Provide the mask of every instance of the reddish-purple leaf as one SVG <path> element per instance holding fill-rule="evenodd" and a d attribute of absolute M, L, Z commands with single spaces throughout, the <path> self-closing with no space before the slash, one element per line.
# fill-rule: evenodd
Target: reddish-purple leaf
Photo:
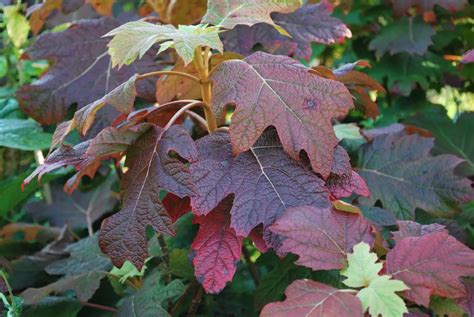
<path fill-rule="evenodd" d="M 290 252 L 300 256 L 296 263 L 317 270 L 340 269 L 344 268 L 348 252 L 352 251 L 353 246 L 360 242 L 365 242 L 372 246 L 374 242 L 371 226 L 364 218 L 357 214 L 347 213 L 334 210 L 330 207 L 324 208 L 319 208 L 312 206 L 301 206 L 288 208 L 280 219 L 277 220 L 270 228 L 271 231 L 282 236 L 284 239 L 279 251 L 284 252 Z"/>
<path fill-rule="evenodd" d="M 234 51 L 246 56 L 253 52 L 252 48 L 258 43 L 262 45 L 265 51 L 275 54 L 285 55 L 307 59 L 311 56 L 311 42 L 326 44 L 331 44 L 340 42 L 352 36 L 351 32 L 344 23 L 338 19 L 331 16 L 333 9 L 332 5 L 326 1 L 321 1 L 320 3 L 312 5 L 307 5 L 289 14 L 277 13 L 272 14 L 273 20 L 287 31 L 292 37 L 285 36 L 281 34 L 273 27 L 267 24 L 258 24 L 252 27 L 244 26 L 238 26 L 234 29 L 224 34 L 224 42 L 227 50 Z"/>
<path fill-rule="evenodd" d="M 331 194 L 333 198 L 338 199 L 351 196 L 353 192 L 354 193 L 361 196 L 370 196 L 370 192 L 363 178 L 358 174 L 353 170 L 349 176 L 344 175 L 342 176 L 338 176 L 330 177 L 326 183 L 327 187 Z"/>
<path fill-rule="evenodd" d="M 191 166 L 191 170 L 196 188 L 196 195 L 191 198 L 194 213 L 198 215 L 204 215 L 210 212 L 221 201 L 230 194 L 234 194 L 235 198 L 231 211 L 231 227 L 235 229 L 238 234 L 245 237 L 256 227 L 261 223 L 265 228 L 273 223 L 283 212 L 288 207 L 304 204 L 325 208 L 329 207 L 328 193 L 324 186 L 324 182 L 307 168 L 291 159 L 283 150 L 275 130 L 265 132 L 250 150 L 233 158 L 228 133 L 224 132 L 218 132 L 197 141 L 200 160 Z"/>
<path fill-rule="evenodd" d="M 236 264 L 240 258 L 242 250 L 242 243 L 243 237 L 237 235 L 234 229 L 230 227 L 230 211 L 232 203 L 232 198 L 227 198 L 220 203 L 212 212 L 205 216 L 196 216 L 194 221 L 200 225 L 199 230 L 192 244 L 192 251 L 191 255 L 193 264 L 195 269 L 195 275 L 197 279 L 202 285 L 207 293 L 218 293 L 224 288 L 226 283 L 231 281 L 236 271 Z"/>
<path fill-rule="evenodd" d="M 455 167 L 464 161 L 454 155 L 443 155 L 433 156 L 429 154 L 433 146 L 433 139 L 422 137 L 416 134 L 408 135 L 404 132 L 377 136 L 370 144 L 365 144 L 361 147 L 359 157 L 359 167 L 357 171 L 365 180 L 371 191 L 370 199 L 364 198 L 361 202 L 368 203 L 373 206 L 379 199 L 385 209 L 392 211 L 400 219 L 413 219 L 415 209 L 420 208 L 432 214 L 448 213 L 452 211 L 451 204 L 469 202 L 474 196 L 474 191 L 471 186 L 471 181 L 454 173 Z"/>
<path fill-rule="evenodd" d="M 461 62 L 464 63 L 473 63 L 474 61 L 474 49 L 472 49 L 468 51 L 462 56 L 462 58 Z"/>
<path fill-rule="evenodd" d="M 301 151 L 305 150 L 311 162 L 313 169 L 325 177 L 329 176 L 333 162 L 334 149 L 339 142 L 333 131 L 331 120 L 337 118 L 345 116 L 353 104 L 351 95 L 342 83 L 317 76 L 310 73 L 306 67 L 291 58 L 258 52 L 242 60 L 227 61 L 219 65 L 212 75 L 213 84 L 213 108 L 218 118 L 223 119 L 227 103 L 236 103 L 236 109 L 231 121 L 230 129 L 232 148 L 235 154 L 241 153 L 250 149 L 265 129 L 270 126 L 276 127 L 284 149 L 293 159 L 299 160 Z"/>
<path fill-rule="evenodd" d="M 81 108 L 105 95 L 137 73 L 143 73 L 157 69 L 153 59 L 153 52 L 129 66 L 123 67 L 119 70 L 112 69 L 106 46 L 109 40 L 100 36 L 119 26 L 118 22 L 111 18 L 104 18 L 95 20 L 84 20 L 71 25 L 67 30 L 59 32 L 51 32 L 41 35 L 27 52 L 31 59 L 46 59 L 51 61 L 52 65 L 46 73 L 38 80 L 29 85 L 23 86 L 18 92 L 18 97 L 21 109 L 39 122 L 46 124 L 58 122 L 64 118 L 70 106 L 75 103 Z M 137 86 L 139 95 L 154 99 L 154 86 L 152 81 L 146 81 Z"/>
<path fill-rule="evenodd" d="M 301 316 L 314 317 L 338 316 L 339 317 L 363 317 L 363 312 L 361 302 L 355 295 L 318 282 L 304 279 L 295 281 L 285 290 L 286 299 L 284 301 L 271 303 L 264 307 L 260 315 L 262 317 L 297 317 Z"/>
<path fill-rule="evenodd" d="M 35 171 L 24 180 L 23 186 L 29 184 L 37 175 L 40 180 L 43 175 L 58 168 L 71 165 L 75 167 L 78 172 L 66 183 L 64 189 L 70 193 L 76 189 L 82 177 L 87 176 L 92 179 L 99 166 L 101 161 L 107 159 L 118 156 L 122 153 L 150 127 L 147 123 L 127 129 L 120 129 L 113 127 L 109 127 L 103 130 L 93 139 L 82 142 L 72 147 L 64 145 L 52 152 L 46 159 L 44 163 L 36 168 Z"/>
<path fill-rule="evenodd" d="M 467 0 L 392 0 L 394 12 L 398 15 L 402 15 L 408 13 L 409 9 L 413 7 L 419 8 L 422 12 L 426 12 L 433 11 L 434 7 L 437 5 L 449 11 L 454 12 L 460 11 L 467 4 Z"/>
<path fill-rule="evenodd" d="M 395 279 L 402 280 L 411 289 L 402 293 L 405 298 L 418 304 L 428 307 L 431 295 L 437 295 L 442 297 L 455 298 L 459 298 L 465 296 L 466 292 L 460 280 L 460 277 L 474 275 L 474 251 L 470 249 L 445 232 L 433 232 L 417 237 L 408 237 L 398 241 L 396 246 L 388 253 L 385 265 L 385 271 Z"/>
<path fill-rule="evenodd" d="M 397 226 L 398 224 L 399 230 L 393 233 L 393 239 L 398 242 L 407 237 L 419 237 L 430 233 L 437 232 L 442 232 L 449 233 L 444 226 L 436 223 L 427 225 L 423 225 L 413 221 L 397 221 Z"/>
<path fill-rule="evenodd" d="M 462 281 L 462 282 L 466 290 L 466 296 L 462 297 L 459 301 L 460 306 L 464 309 L 468 316 L 474 316 L 474 280 L 472 279 L 466 279 Z"/>
<path fill-rule="evenodd" d="M 126 166 L 129 168 L 123 179 L 121 186 L 123 190 L 122 208 L 119 212 L 104 220 L 100 234 L 100 246 L 102 251 L 111 258 L 114 265 L 120 268 L 126 260 L 134 264 L 140 271 L 147 256 L 146 226 L 151 225 L 157 232 L 173 235 L 171 218 L 159 198 L 160 190 L 164 189 L 180 197 L 191 196 L 193 191 L 191 176 L 181 159 L 171 156 L 170 152 L 176 153 L 184 159 L 193 162 L 198 158 L 194 142 L 187 132 L 179 126 L 172 126 L 167 131 L 154 125 L 148 132 L 143 135 L 128 149 L 127 154 Z"/>
<path fill-rule="evenodd" d="M 181 198 L 171 193 L 167 193 L 167 194 L 163 200 L 162 203 L 164 207 L 170 216 L 173 223 L 177 221 L 180 217 L 191 211 L 190 198 L 188 197 Z"/>

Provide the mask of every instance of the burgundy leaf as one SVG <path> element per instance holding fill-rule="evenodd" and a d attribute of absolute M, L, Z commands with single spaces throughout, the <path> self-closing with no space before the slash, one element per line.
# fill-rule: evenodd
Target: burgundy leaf
<path fill-rule="evenodd" d="M 370 192 L 363 178 L 358 174 L 354 171 L 352 171 L 350 176 L 342 176 L 330 177 L 327 182 L 327 187 L 331 194 L 333 198 L 338 199 L 351 196 L 353 192 L 354 193 L 361 196 L 370 196 Z"/>
<path fill-rule="evenodd" d="M 197 155 L 193 140 L 184 129 L 178 126 L 172 126 L 167 131 L 154 125 L 148 132 L 143 135 L 128 149 L 127 154 L 126 166 L 129 168 L 123 179 L 121 186 L 123 191 L 122 208 L 119 212 L 104 220 L 100 234 L 100 246 L 102 251 L 110 257 L 115 266 L 121 267 L 127 259 L 140 270 L 147 256 L 146 226 L 150 225 L 155 230 L 161 233 L 172 235 L 173 231 L 171 218 L 163 206 L 159 198 L 160 190 L 166 190 L 180 197 L 192 195 L 193 191 L 191 176 L 181 160 L 170 155 L 171 150 L 186 160 L 192 162 L 197 159 Z"/>
<path fill-rule="evenodd" d="M 190 198 L 188 197 L 181 198 L 171 193 L 167 193 L 167 194 L 163 200 L 162 203 L 164 207 L 170 216 L 173 223 L 177 221 L 180 217 L 191 211 Z"/>
<path fill-rule="evenodd" d="M 452 155 L 443 155 L 433 156 L 429 154 L 433 146 L 433 139 L 422 137 L 416 134 L 408 135 L 404 132 L 377 136 L 370 144 L 365 144 L 361 147 L 359 157 L 359 167 L 357 171 L 365 180 L 371 191 L 371 197 L 359 201 L 373 205 L 380 200 L 384 208 L 393 212 L 400 219 L 413 219 L 415 209 L 420 208 L 430 213 L 438 214 L 442 213 L 446 214 L 452 211 L 451 204 L 469 202 L 474 196 L 474 191 L 471 186 L 471 180 L 456 175 L 453 170 L 464 160 Z"/>
<path fill-rule="evenodd" d="M 393 233 L 393 239 L 398 242 L 407 237 L 418 237 L 434 232 L 442 232 L 449 233 L 444 226 L 436 223 L 427 225 L 422 225 L 413 221 L 397 221 L 397 226 L 398 224 L 399 230 Z"/>
<path fill-rule="evenodd" d="M 466 292 L 460 280 L 460 277 L 474 275 L 474 251 L 470 249 L 445 232 L 433 232 L 419 237 L 408 237 L 398 241 L 397 245 L 388 253 L 385 265 L 386 273 L 392 275 L 394 279 L 402 280 L 411 289 L 402 293 L 405 298 L 418 304 L 428 307 L 431 295 L 437 295 L 442 297 L 455 298 L 466 296 Z"/>
<path fill-rule="evenodd" d="M 297 317 L 301 316 L 312 317 L 336 316 L 341 317 L 363 317 L 363 312 L 361 302 L 356 296 L 343 290 L 337 289 L 318 282 L 305 279 L 306 280 L 298 280 L 289 285 L 285 291 L 286 299 L 281 302 L 270 303 L 264 307 L 260 315 L 262 317 Z"/>
<path fill-rule="evenodd" d="M 275 130 L 265 132 L 250 150 L 235 157 L 232 156 L 228 132 L 218 132 L 197 141 L 200 160 L 191 166 L 191 170 L 196 188 L 196 195 L 191 198 L 194 213 L 198 215 L 205 215 L 218 205 L 224 198 L 231 194 L 236 195 L 231 211 L 231 227 L 235 229 L 238 235 L 246 237 L 258 224 L 263 224 L 264 228 L 272 224 L 283 212 L 287 207 L 305 204 L 325 208 L 329 207 L 328 193 L 324 186 L 324 182 L 307 168 L 291 159 L 283 150 Z"/>
<path fill-rule="evenodd" d="M 338 19 L 331 16 L 333 9 L 332 5 L 326 1 L 321 1 L 320 3 L 312 5 L 307 5 L 289 14 L 279 13 L 273 13 L 272 17 L 275 22 L 286 30 L 292 36 L 290 37 L 281 34 L 270 25 L 261 23 L 251 27 L 245 26 L 239 26 L 228 32 L 224 33 L 223 37 L 226 50 L 234 51 L 246 56 L 250 55 L 253 51 L 252 49 L 257 43 L 261 44 L 266 51 L 275 54 L 286 55 L 305 59 L 309 59 L 311 55 L 311 42 L 326 44 L 338 43 L 352 36 L 351 32 L 344 23 Z"/>
<path fill-rule="evenodd" d="M 54 151 L 48 156 L 43 164 L 39 166 L 23 181 L 23 187 L 30 182 L 38 175 L 39 181 L 44 174 L 65 166 L 74 166 L 78 172 L 65 184 L 64 190 L 70 193 L 76 189 L 83 176 L 87 176 L 93 179 L 101 161 L 107 159 L 118 156 L 122 153 L 150 127 L 146 124 L 142 124 L 128 129 L 118 129 L 113 127 L 109 127 L 103 130 L 93 139 L 82 142 L 72 147 L 64 145 Z"/>
<path fill-rule="evenodd" d="M 242 252 L 242 243 L 243 237 L 237 235 L 234 229 L 230 228 L 230 209 L 232 205 L 232 198 L 227 198 L 220 203 L 212 212 L 205 216 L 196 216 L 194 222 L 199 224 L 199 230 L 192 244 L 192 251 L 191 255 L 193 264 L 195 269 L 195 275 L 197 279 L 202 285 L 207 293 L 219 293 L 225 286 L 228 281 L 231 281 L 236 271 L 236 264 L 239 260 Z"/>
<path fill-rule="evenodd" d="M 280 219 L 277 220 L 270 228 L 271 231 L 284 237 L 280 251 L 283 252 L 290 252 L 300 256 L 296 263 L 302 265 L 318 270 L 340 269 L 344 268 L 348 252 L 352 251 L 353 246 L 360 242 L 365 242 L 372 246 L 374 243 L 374 239 L 369 222 L 359 215 L 355 214 L 337 211 L 330 208 L 319 208 L 312 206 L 301 206 L 288 208 Z"/>
<path fill-rule="evenodd" d="M 258 52 L 242 60 L 233 60 L 224 62 L 217 67 L 211 77 L 214 82 L 213 91 L 213 108 L 218 118 L 222 119 L 225 112 L 226 105 L 230 103 L 236 103 L 236 110 L 232 118 L 230 129 L 232 148 L 235 154 L 241 153 L 250 149 L 264 130 L 270 126 L 276 127 L 284 149 L 293 159 L 299 160 L 301 151 L 305 150 L 311 162 L 313 169 L 325 177 L 329 176 L 333 161 L 333 154 L 338 141 L 333 131 L 331 120 L 346 115 L 349 109 L 353 107 L 352 97 L 342 83 L 317 76 L 310 73 L 306 67 L 291 58 Z"/>
<path fill-rule="evenodd" d="M 466 279 L 462 281 L 464 286 L 466 290 L 466 296 L 460 299 L 459 303 L 460 305 L 465 311 L 468 315 L 469 316 L 474 316 L 474 280 L 472 279 Z"/>
<path fill-rule="evenodd" d="M 56 123 L 64 118 L 70 106 L 75 103 L 81 108 L 105 95 L 137 73 L 142 73 L 154 70 L 157 68 L 153 60 L 153 52 L 129 66 L 123 67 L 119 70 L 112 69 L 106 46 L 109 40 L 101 36 L 120 25 L 113 18 L 104 18 L 95 20 L 84 20 L 71 25 L 67 30 L 59 32 L 51 32 L 41 35 L 27 52 L 29 57 L 34 60 L 45 59 L 52 61 L 52 65 L 46 73 L 38 80 L 29 85 L 23 86 L 18 92 L 18 97 L 21 109 L 38 121 L 44 124 Z M 139 95 L 153 99 L 154 87 L 151 81 L 146 81 L 137 86 Z"/>

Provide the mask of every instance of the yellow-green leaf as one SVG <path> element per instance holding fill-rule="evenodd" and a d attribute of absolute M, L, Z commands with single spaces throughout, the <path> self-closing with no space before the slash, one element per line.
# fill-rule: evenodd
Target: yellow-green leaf
<path fill-rule="evenodd" d="M 348 255 L 348 267 L 340 273 L 344 276 L 348 278 L 342 282 L 347 286 L 356 288 L 359 287 L 366 287 L 373 281 L 379 277 L 378 273 L 382 268 L 382 263 L 376 263 L 378 259 L 376 254 L 370 252 L 370 246 L 363 242 L 361 242 L 353 247 L 353 253 Z"/>
<path fill-rule="evenodd" d="M 188 64 L 193 60 L 195 48 L 199 46 L 206 46 L 221 52 L 223 51 L 223 45 L 218 35 L 218 28 L 214 27 L 208 27 L 204 25 L 199 25 L 185 26 L 181 25 L 177 28 L 171 25 L 166 25 L 154 24 L 143 21 L 134 21 L 125 24 L 109 32 L 104 36 L 114 36 L 108 45 L 108 51 L 111 57 L 113 66 L 121 66 L 132 63 L 135 59 L 140 58 L 156 43 L 162 43 L 159 52 L 161 52 L 171 47 L 175 48 L 179 56 Z"/>
<path fill-rule="evenodd" d="M 30 30 L 30 26 L 27 20 L 24 15 L 20 11 L 20 7 L 15 5 L 7 6 L 3 7 L 4 17 L 6 24 L 7 34 L 15 47 L 21 47 L 26 41 Z"/>
<path fill-rule="evenodd" d="M 398 296 L 395 292 L 403 291 L 408 289 L 404 282 L 397 280 L 392 280 L 389 275 L 382 275 L 384 276 L 379 276 L 370 282 L 369 286 L 358 292 L 357 297 L 361 300 L 364 312 L 368 309 L 371 316 L 396 317 L 402 317 L 404 313 L 408 312 L 406 305 L 400 296 Z"/>

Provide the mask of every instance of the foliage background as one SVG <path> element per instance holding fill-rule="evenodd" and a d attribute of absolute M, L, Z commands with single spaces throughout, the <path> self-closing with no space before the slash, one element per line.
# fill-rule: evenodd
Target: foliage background
<path fill-rule="evenodd" d="M 22 191 L 20 183 L 41 162 L 49 147 L 55 124 L 41 125 L 20 111 L 16 92 L 20 87 L 37 79 L 48 67 L 48 61 L 26 59 L 26 50 L 38 38 L 31 30 L 36 31 L 38 22 L 30 14 L 29 21 L 24 17 L 34 4 L 29 1 L 18 4 L 3 0 L 4 10 L 0 27 L 2 36 L 0 64 L 0 266 L 8 275 L 13 290 L 18 293 L 27 288 L 45 286 L 55 281 L 58 277 L 43 270 L 47 264 L 66 256 L 65 246 L 98 230 L 102 219 L 118 209 L 118 190 L 117 177 L 112 164 L 103 164 L 96 179 L 83 181 L 78 192 L 68 195 L 62 192 L 62 185 L 71 173 L 71 169 L 61 169 L 44 177 L 41 185 L 35 182 Z M 474 63 L 463 63 L 463 54 L 474 47 L 473 26 L 474 6 L 471 1 L 455 13 L 438 6 L 434 7 L 434 12 L 418 12 L 413 7 L 407 14 L 409 18 L 396 15 L 390 1 L 338 1 L 333 15 L 341 19 L 351 30 L 353 36 L 342 43 L 327 45 L 313 43 L 311 58 L 302 62 L 309 66 L 323 65 L 332 68 L 359 60 L 368 61 L 371 67 L 359 69 L 380 82 L 386 90 L 385 94 L 378 94 L 377 101 L 380 114 L 376 119 L 367 118 L 359 111 L 352 111 L 343 123 L 357 122 L 364 129 L 386 127 L 394 123 L 416 124 L 427 129 L 426 133 L 436 136 L 441 132 L 448 131 L 447 139 L 454 139 L 456 134 L 470 137 L 466 141 L 472 144 L 474 122 L 468 119 L 462 126 L 460 119 L 474 109 Z M 291 281 L 306 277 L 339 287 L 338 271 L 326 274 L 295 266 L 293 256 L 288 256 L 281 262 L 274 253 L 260 254 L 249 240 L 244 245 L 245 259 L 238 266 L 238 271 L 232 281 L 221 294 L 203 296 L 195 279 L 186 255 L 197 229 L 188 215 L 178 220 L 178 236 L 166 240 L 171 250 L 169 273 L 189 285 L 180 305 L 173 311 L 175 315 L 185 315 L 194 300 L 199 296 L 200 304 L 195 314 L 205 316 L 254 316 L 268 302 L 282 299 L 284 290 Z M 140 281 L 142 274 L 131 268 L 129 272 L 111 272 L 88 302 L 102 305 L 95 306 L 77 299 L 73 292 L 44 297 L 37 307 L 24 306 L 25 316 L 104 316 L 114 314 L 106 308 L 113 307 L 130 292 L 118 279 L 124 276 L 132 283 Z M 152 5 L 133 1 L 116 1 L 109 11 L 107 1 L 96 1 L 94 10 L 89 2 L 82 5 L 79 10 L 66 14 L 55 8 L 39 33 L 61 31 L 78 18 L 100 18 L 101 14 L 111 14 L 125 20 L 153 12 Z M 474 202 L 461 206 L 459 212 L 440 219 L 417 209 L 416 220 L 422 223 L 438 222 L 447 226 L 451 234 L 468 245 L 474 248 Z M 470 164 L 466 169 L 472 171 L 473 156 L 455 147 L 444 147 L 440 143 L 439 152 L 460 155 Z M 192 7 L 196 15 L 204 12 L 199 1 L 189 1 L 186 5 Z M 391 47 L 390 41 L 406 36 L 409 32 L 407 41 Z M 348 147 L 357 148 L 359 141 L 355 139 L 346 141 Z M 147 265 L 152 268 L 162 252 L 157 249 L 154 254 L 158 256 Z M 427 25 L 433 33 L 423 31 Z M 449 128 L 449 119 L 455 124 Z"/>

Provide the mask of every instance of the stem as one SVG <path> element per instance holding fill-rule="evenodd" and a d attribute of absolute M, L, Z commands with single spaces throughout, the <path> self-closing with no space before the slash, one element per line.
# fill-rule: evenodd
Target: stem
<path fill-rule="evenodd" d="M 118 310 L 116 308 L 102 305 L 98 304 L 81 301 L 80 303 L 82 306 L 94 308 L 105 311 L 114 312 L 115 314 Z"/>
<path fill-rule="evenodd" d="M 204 53 L 204 60 L 203 58 L 202 49 L 200 46 L 195 49 L 195 57 L 193 61 L 195 66 L 198 71 L 199 75 L 201 92 L 203 101 L 206 105 L 204 108 L 205 117 L 207 122 L 209 133 L 214 132 L 217 128 L 217 122 L 213 112 L 211 108 L 212 98 L 211 82 L 209 79 L 209 55 L 210 49 L 206 46 Z"/>
<path fill-rule="evenodd" d="M 243 253 L 247 266 L 252 277 L 256 286 L 260 285 L 259 284 L 260 278 L 257 269 L 252 261 L 251 261 L 249 252 L 245 246 L 243 246 Z"/>
<path fill-rule="evenodd" d="M 171 316 L 175 316 L 179 307 L 181 307 L 185 302 L 188 296 L 194 289 L 198 284 L 196 280 L 194 278 L 188 285 L 183 293 L 178 300 L 172 307 L 170 311 Z"/>
<path fill-rule="evenodd" d="M 204 109 L 206 108 L 206 104 L 203 102 L 197 101 L 195 101 L 183 107 L 174 114 L 173 116 L 164 128 L 164 130 L 165 130 L 172 126 L 177 119 L 184 113 L 188 110 L 194 107 L 203 107 Z"/>
<path fill-rule="evenodd" d="M 137 75 L 137 80 L 147 79 L 146 78 L 159 76 L 166 75 L 173 75 L 178 76 L 185 77 L 194 81 L 198 83 L 200 83 L 200 82 L 199 78 L 187 73 L 176 71 L 154 71 L 156 72 L 144 73 L 146 74 Z"/>
<path fill-rule="evenodd" d="M 187 110 L 186 113 L 187 114 L 194 119 L 203 127 L 207 130 L 208 128 L 206 120 L 198 114 L 189 110 Z"/>
<path fill-rule="evenodd" d="M 53 200 L 51 188 L 48 182 L 43 185 L 44 196 L 47 204 L 50 205 L 52 204 Z M 35 150 L 34 153 L 35 161 L 36 161 L 38 165 L 43 165 L 45 160 L 45 159 L 41 150 Z"/>
<path fill-rule="evenodd" d="M 199 286 L 197 291 L 194 296 L 191 302 L 190 308 L 189 308 L 187 316 L 191 317 L 195 316 L 197 312 L 202 299 L 203 291 L 203 290 L 202 286 Z"/>

